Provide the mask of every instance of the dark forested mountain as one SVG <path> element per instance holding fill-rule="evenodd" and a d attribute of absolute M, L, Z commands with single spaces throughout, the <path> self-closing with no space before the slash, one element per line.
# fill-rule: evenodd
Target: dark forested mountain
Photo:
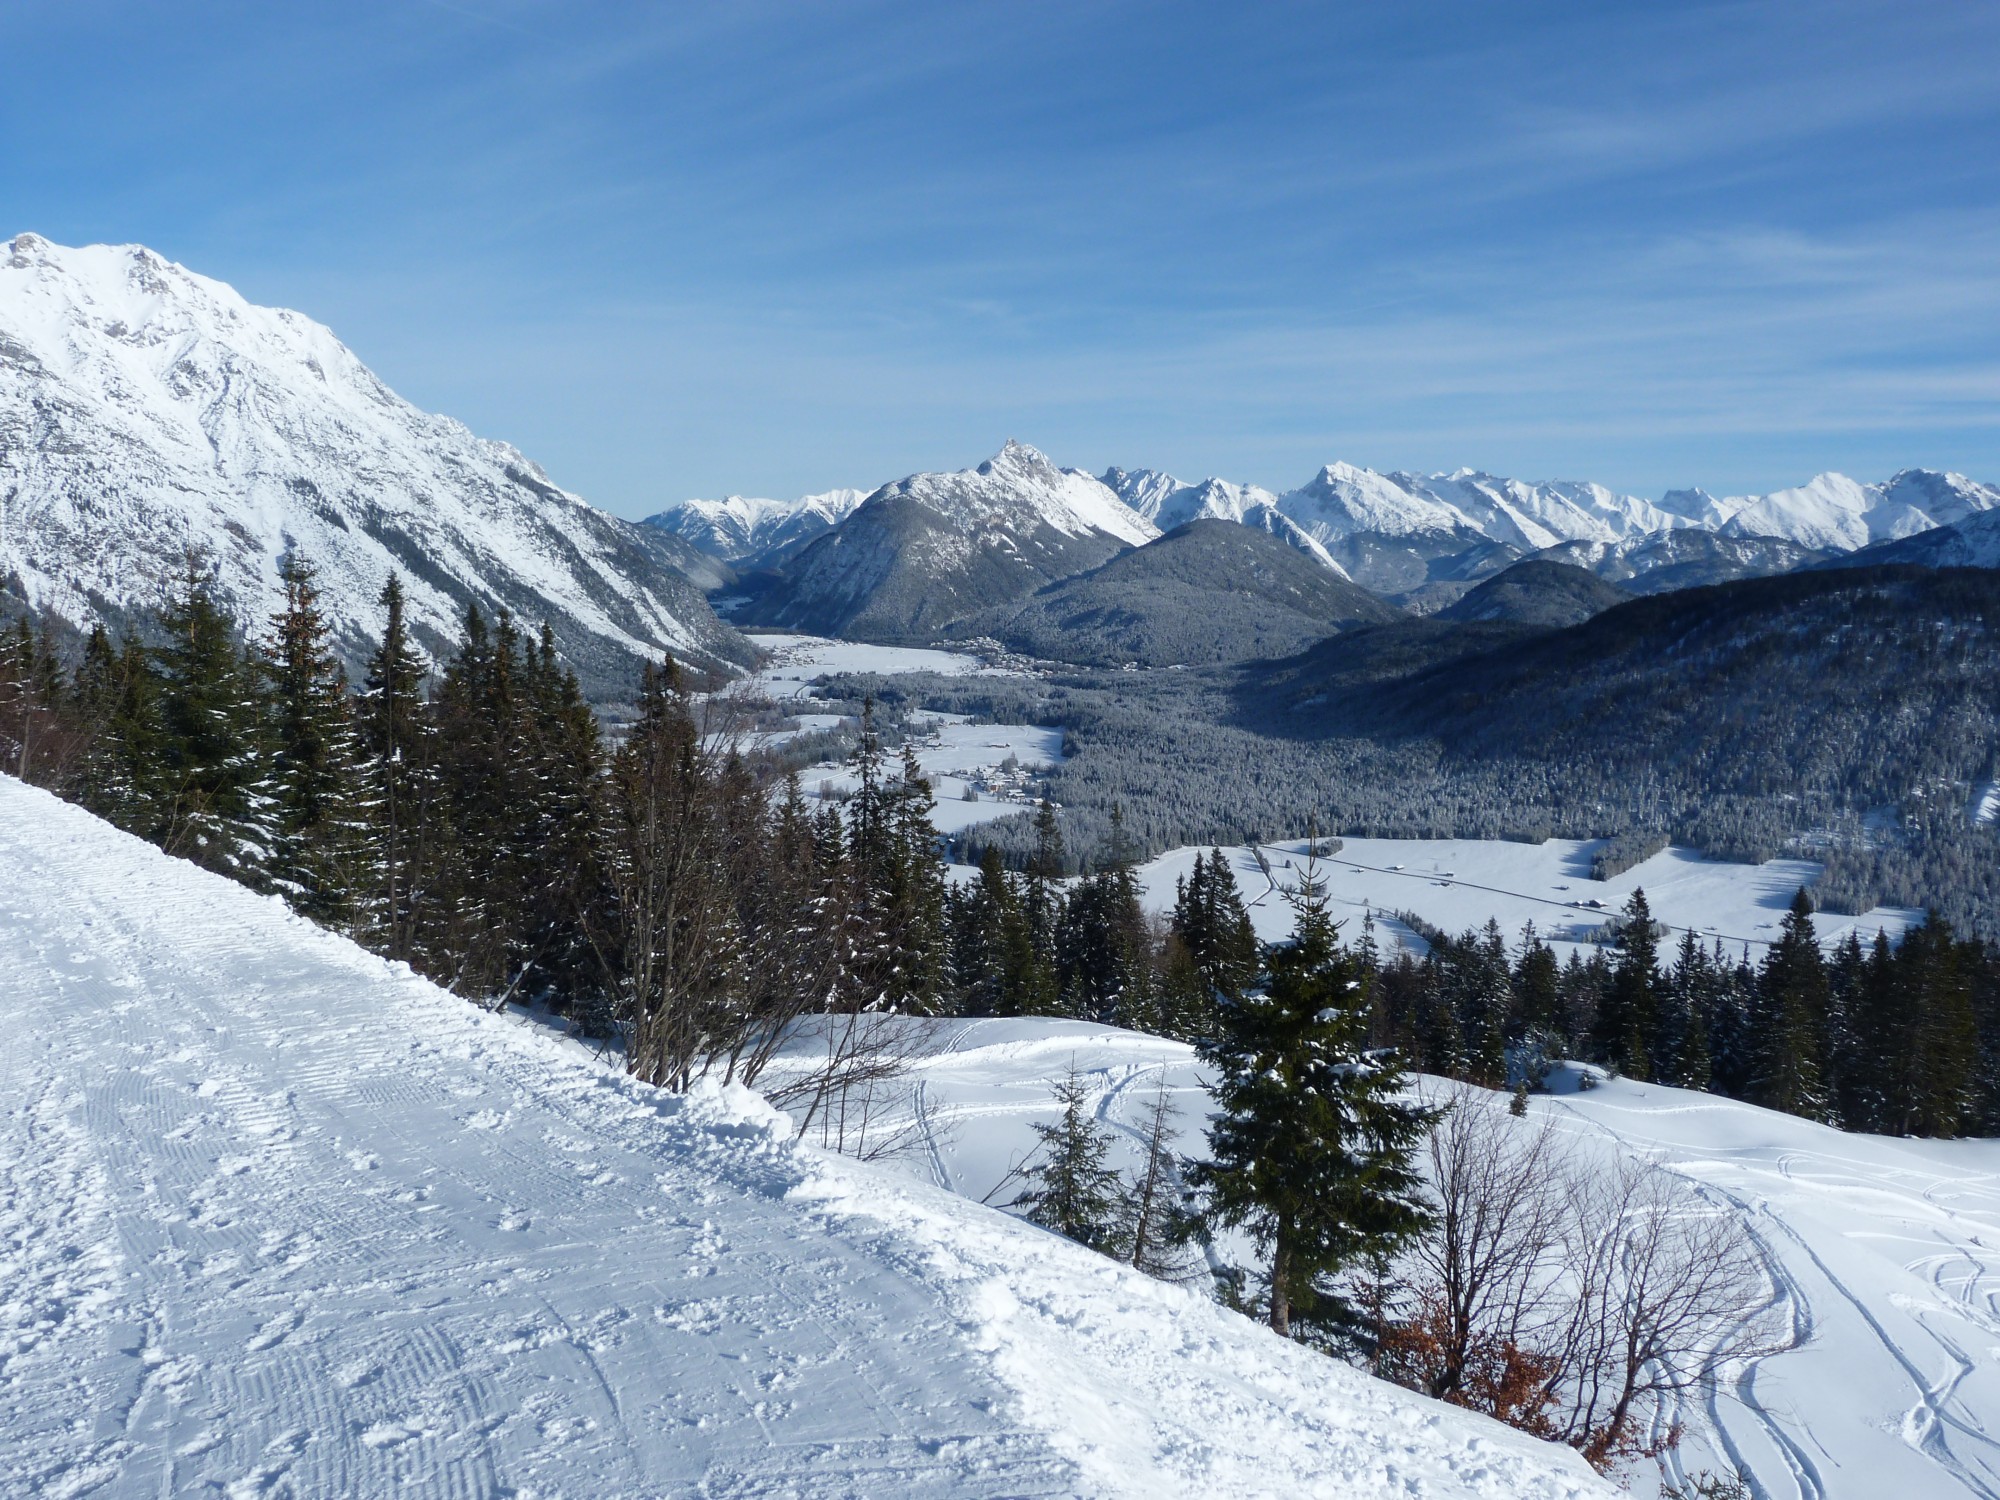
<path fill-rule="evenodd" d="M 1093 476 L 1058 468 L 1032 448 L 1013 442 L 973 470 L 915 475 L 878 490 L 845 520 L 801 550 L 756 595 L 742 618 L 760 624 L 888 642 L 933 640 L 954 621 L 1017 599 L 1050 582 L 1094 568 L 1126 548 L 1150 541 L 1158 532 Z"/>
<path fill-rule="evenodd" d="M 1225 520 L 1203 519 L 1186 523 L 1146 546 L 1125 552 L 1096 569 L 1044 587 L 1023 602 L 973 617 L 963 630 L 996 637 L 1010 648 L 1045 658 L 1091 664 L 1201 664 L 1286 656 L 1338 630 L 1399 619 L 1403 613 L 1276 536 Z"/>
<path fill-rule="evenodd" d="M 1511 620 L 1526 624 L 1559 627 L 1577 624 L 1631 597 L 1630 593 L 1581 568 L 1550 561 L 1528 559 L 1479 584 L 1440 613 L 1442 618 L 1463 621 Z"/>

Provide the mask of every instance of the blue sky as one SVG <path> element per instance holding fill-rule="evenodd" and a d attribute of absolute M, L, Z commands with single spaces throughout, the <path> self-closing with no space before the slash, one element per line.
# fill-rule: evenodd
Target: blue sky
<path fill-rule="evenodd" d="M 1078 466 L 1143 465 L 1293 487 L 1326 461 L 1600 480 L 1630 490 L 1765 490 L 1834 467 L 1870 479 L 1919 463 L 2000 478 L 2000 7 L 1964 0 L 1892 4 L 1327 4 L 865 3 L 678 5 L 468 0 L 141 4 L 15 0 L 0 8 L 0 235 L 31 228 L 63 243 L 141 241 L 246 293 L 324 320 L 403 395 L 519 445 L 566 485 L 633 516 L 697 493 L 794 493 L 973 463 L 1014 435 Z"/>

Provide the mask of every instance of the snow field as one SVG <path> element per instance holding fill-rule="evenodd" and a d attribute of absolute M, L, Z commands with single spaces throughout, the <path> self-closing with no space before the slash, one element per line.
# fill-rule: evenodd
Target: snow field
<path fill-rule="evenodd" d="M 1568 1455 L 1358 1376 L 1212 1306 L 938 1189 L 799 1145 L 784 1118 L 738 1088 L 674 1097 L 634 1084 L 583 1048 L 520 1018 L 486 1014 L 233 884 L 173 860 L 35 789 L 0 779 L 0 1160 L 0 1493 L 51 1495 L 265 1494 L 963 1496 L 1075 1495 L 1578 1496 L 1610 1493 Z"/>
<path fill-rule="evenodd" d="M 1624 1152 L 1657 1162 L 1689 1184 L 1691 1211 L 1724 1211 L 1741 1217 L 1757 1244 L 1773 1294 L 1768 1316 L 1797 1340 L 1785 1353 L 1727 1369 L 1720 1390 L 1678 1413 L 1689 1432 L 1673 1473 L 1749 1471 L 1760 1500 L 1861 1500 L 2000 1495 L 2000 1141 L 1932 1142 L 1854 1135 L 1714 1096 L 1614 1079 L 1579 1093 L 1575 1070 L 1551 1080 L 1559 1092 L 1532 1099 L 1531 1115 L 1553 1115 L 1578 1152 L 1603 1160 Z M 1209 1105 L 1193 1050 L 1171 1041 L 1078 1022 L 1019 1019 L 912 1023 L 914 1067 L 879 1126 L 908 1140 L 894 1165 L 914 1179 L 1003 1205 L 1021 1190 L 1008 1174 L 1035 1149 L 1034 1124 L 1057 1118 L 1049 1085 L 1073 1065 L 1091 1089 L 1091 1108 L 1115 1133 L 1114 1166 L 1137 1169 L 1139 1128 L 1160 1085 L 1177 1106 L 1180 1151 L 1199 1153 Z M 1653 1493 L 1659 1477 L 1643 1466 L 1628 1476 L 1637 1494 Z M 1226 1257 L 1249 1258 L 1247 1245 L 1222 1245 Z"/>
<path fill-rule="evenodd" d="M 1815 884 L 1823 868 L 1810 860 L 1776 860 L 1754 866 L 1708 860 L 1692 849 L 1670 848 L 1607 882 L 1590 878 L 1591 861 L 1602 842 L 1553 839 L 1534 845 L 1495 840 L 1413 840 L 1346 838 L 1339 853 L 1319 858 L 1319 869 L 1346 940 L 1357 940 L 1366 913 L 1375 913 L 1379 941 L 1424 950 L 1422 939 L 1384 914 L 1403 909 L 1454 935 L 1496 918 L 1511 947 L 1527 921 L 1565 957 L 1606 938 L 1606 919 L 1620 912 L 1634 890 L 1643 888 L 1656 919 L 1672 929 L 1662 945 L 1668 960 L 1683 931 L 1692 930 L 1706 947 L 1720 937 L 1733 957 L 1747 945 L 1755 959 L 1773 942 L 1798 887 Z M 1293 918 L 1282 893 L 1304 874 L 1306 842 L 1298 841 L 1223 850 L 1260 936 L 1269 941 L 1288 936 Z M 1923 920 L 1921 911 L 1879 907 L 1861 916 L 1816 913 L 1815 927 L 1829 948 L 1854 930 L 1867 945 L 1881 929 L 1893 939 Z M 1171 910 L 1177 880 L 1187 877 L 1199 850 L 1181 847 L 1161 855 L 1141 869 L 1142 898 L 1150 910 Z"/>
<path fill-rule="evenodd" d="M 922 711 L 912 717 L 930 726 L 929 737 L 917 745 L 919 764 L 933 783 L 932 824 L 947 838 L 971 826 L 1026 811 L 1034 805 L 1031 774 L 1061 763 L 1063 734 L 1058 727 L 1023 725 L 971 725 L 960 715 Z M 740 688 L 780 701 L 809 699 L 813 685 L 826 675 L 850 672 L 880 673 L 937 672 L 946 675 L 1010 675 L 964 654 L 923 648 L 875 646 L 817 637 L 766 633 L 749 637 L 772 658 Z M 848 767 L 824 763 L 800 772 L 802 789 L 816 800 L 823 785 L 844 793 L 855 789 L 859 780 Z M 761 737 L 763 743 L 774 744 L 805 730 L 851 721 L 824 714 L 799 715 L 799 729 Z M 965 800 L 968 785 L 974 788 L 978 801 Z M 1004 769 L 1011 757 L 1020 769 Z"/>

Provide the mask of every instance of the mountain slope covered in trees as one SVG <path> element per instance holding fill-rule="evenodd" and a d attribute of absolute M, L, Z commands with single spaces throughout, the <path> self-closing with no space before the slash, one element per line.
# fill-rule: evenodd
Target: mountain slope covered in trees
<path fill-rule="evenodd" d="M 1157 541 L 1121 554 L 1100 567 L 1044 587 L 1019 605 L 1000 606 L 956 627 L 959 633 L 989 635 L 1015 650 L 1049 659 L 1108 665 L 1132 661 L 1149 666 L 1223 662 L 1288 655 L 1337 630 L 1398 619 L 1401 612 L 1274 536 L 1223 520 L 1203 519 L 1182 524 Z"/>

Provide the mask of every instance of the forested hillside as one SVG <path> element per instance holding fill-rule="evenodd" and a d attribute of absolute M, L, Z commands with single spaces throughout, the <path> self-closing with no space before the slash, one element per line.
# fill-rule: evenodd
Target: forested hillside
<path fill-rule="evenodd" d="M 1994 779 L 2000 750 L 2000 574 L 1887 568 L 1754 580 L 1632 601 L 1567 630 L 1430 618 L 1349 631 L 1287 661 L 1180 673 L 1062 674 L 1036 684 L 913 679 L 858 681 L 845 690 L 1067 727 L 1072 757 L 1050 780 L 1081 849 L 1098 847 L 1112 803 L 1122 803 L 1134 837 L 1148 849 L 1296 833 L 1309 810 L 1331 831 L 1393 836 L 1548 838 L 1657 833 L 1726 858 L 1761 860 L 1790 849 L 1827 861 L 1819 899 L 1851 911 L 1882 903 L 1937 907 L 1962 928 L 2000 937 L 2000 829 L 1970 816 L 1974 789 Z M 978 836 L 1019 852 L 1027 840 L 1017 822 L 985 827 Z"/>

